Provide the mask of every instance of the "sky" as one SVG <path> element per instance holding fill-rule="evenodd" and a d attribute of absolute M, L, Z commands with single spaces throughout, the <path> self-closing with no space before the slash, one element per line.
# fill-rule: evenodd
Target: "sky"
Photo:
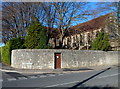
<path fill-rule="evenodd" d="M 1 42 L 0 47 L 5 46 L 5 45 L 6 44 L 2 43 Z"/>

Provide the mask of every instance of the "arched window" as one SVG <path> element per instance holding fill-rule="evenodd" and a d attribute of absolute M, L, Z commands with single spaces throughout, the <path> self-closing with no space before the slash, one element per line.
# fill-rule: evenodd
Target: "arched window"
<path fill-rule="evenodd" d="M 76 37 L 76 42 L 78 43 L 79 40 L 77 34 Z"/>
<path fill-rule="evenodd" d="M 103 29 L 102 27 L 101 32 L 104 32 L 104 28 Z"/>
<path fill-rule="evenodd" d="M 98 36 L 99 32 L 98 30 L 96 33 L 96 38 Z"/>
<path fill-rule="evenodd" d="M 69 49 L 70 45 L 71 39 L 68 37 L 67 40 L 67 46 Z"/>
<path fill-rule="evenodd" d="M 80 45 L 83 45 L 83 36 L 84 35 L 80 34 Z"/>
<path fill-rule="evenodd" d="M 89 32 L 87 37 L 88 41 L 88 44 L 91 44 L 91 37 Z"/>
<path fill-rule="evenodd" d="M 68 37 L 67 39 L 67 45 L 68 45 L 70 40 L 69 39 Z"/>
<path fill-rule="evenodd" d="M 73 47 L 76 47 L 76 43 L 73 43 Z"/>
<path fill-rule="evenodd" d="M 92 41 L 95 37 L 95 33 L 93 31 L 91 34 L 92 38 L 91 39 Z"/>

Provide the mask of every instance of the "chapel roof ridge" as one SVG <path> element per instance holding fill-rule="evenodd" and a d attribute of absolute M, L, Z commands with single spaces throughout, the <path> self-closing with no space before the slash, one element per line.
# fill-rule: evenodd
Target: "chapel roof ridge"
<path fill-rule="evenodd" d="M 77 25 L 70 27 L 70 29 L 72 29 L 77 30 L 75 29 L 79 30 L 80 29 L 81 30 L 95 29 L 99 29 L 98 28 L 105 25 L 106 24 L 105 20 L 110 16 L 113 15 L 113 12 L 110 12 L 110 13 L 103 15 L 88 21 L 83 23 L 81 23 Z M 95 26 L 95 24 L 96 24 L 96 25 Z M 78 28 L 79 28 L 79 29 L 78 29 Z"/>

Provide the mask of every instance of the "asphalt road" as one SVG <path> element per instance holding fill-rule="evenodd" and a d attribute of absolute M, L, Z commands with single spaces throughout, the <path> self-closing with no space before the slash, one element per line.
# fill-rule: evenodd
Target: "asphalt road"
<path fill-rule="evenodd" d="M 16 74 L 17 76 L 18 77 L 14 77 L 15 74 L 13 74 L 13 76 L 12 75 L 11 73 L 7 73 L 6 75 L 8 78 L 7 79 L 3 80 L 2 85 L 3 88 L 1 89 L 5 89 L 5 87 L 17 87 L 14 89 L 17 89 L 21 87 L 24 87 L 24 89 L 30 89 L 31 86 L 32 88 L 33 89 L 50 88 L 57 87 L 54 89 L 58 88 L 62 88 L 60 87 L 67 89 L 74 89 L 78 87 L 118 87 L 118 84 L 120 84 L 118 80 L 118 75 L 120 75 L 119 70 L 118 72 L 118 67 L 111 67 L 113 68 L 109 68 L 102 70 L 95 70 L 87 72 L 74 73 L 64 74 L 41 74 L 29 76 L 25 76 L 20 74 Z M 12 77 L 13 78 L 9 78 L 9 77 L 10 76 L 12 76 Z M 36 87 L 40 87 L 41 88 L 36 88 Z M 9 89 L 13 89 L 15 88 L 11 88 Z M 96 88 L 94 89 L 99 89 L 97 88 Z M 9 75 L 8 77 L 7 74 L 8 75 Z M 28 87 L 30 88 L 27 88 Z"/>

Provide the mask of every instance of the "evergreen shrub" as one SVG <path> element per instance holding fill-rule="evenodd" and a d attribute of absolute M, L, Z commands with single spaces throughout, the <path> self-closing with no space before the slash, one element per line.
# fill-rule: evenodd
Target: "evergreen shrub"
<path fill-rule="evenodd" d="M 106 33 L 102 32 L 101 31 L 98 35 L 98 37 L 94 40 L 93 40 L 91 48 L 93 50 L 99 50 L 106 51 L 110 50 L 111 46 L 110 48 L 110 43 L 108 37 L 108 35 Z"/>
<path fill-rule="evenodd" d="M 3 62 L 10 65 L 11 63 L 11 51 L 15 49 L 24 49 L 25 48 L 23 44 L 24 44 L 24 39 L 21 38 L 23 37 L 17 37 L 19 38 L 14 38 L 9 40 L 6 44 L 6 45 L 2 47 L 2 53 L 1 51 L 2 57 L 2 62 Z"/>
<path fill-rule="evenodd" d="M 28 26 L 27 33 L 25 41 L 25 44 L 26 48 L 31 49 L 44 49 L 48 48 L 47 42 L 48 38 L 47 35 L 47 31 L 43 25 L 42 27 L 42 25 L 36 17 L 34 21 L 33 19 L 33 21 L 29 27 Z"/>

